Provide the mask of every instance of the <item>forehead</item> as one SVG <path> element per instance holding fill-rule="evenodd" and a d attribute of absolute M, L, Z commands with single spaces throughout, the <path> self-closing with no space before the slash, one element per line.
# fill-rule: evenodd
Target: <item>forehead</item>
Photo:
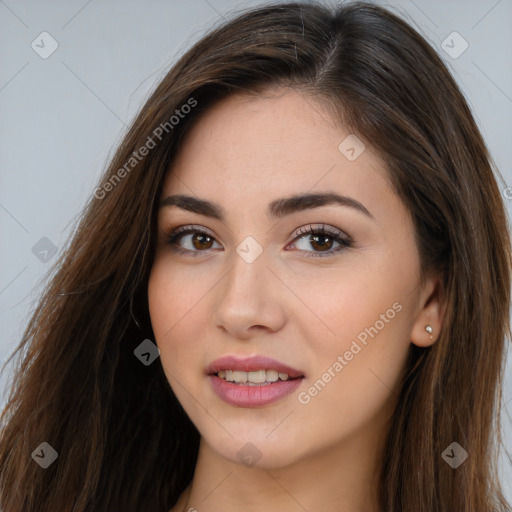
<path fill-rule="evenodd" d="M 311 97 L 289 89 L 278 89 L 261 96 L 235 95 L 221 101 L 204 113 L 187 135 L 164 183 L 162 196 L 179 193 L 213 199 L 217 201 L 254 207 L 261 200 L 266 205 L 271 197 L 303 193 L 308 191 L 331 190 L 371 201 L 373 197 L 386 191 L 391 194 L 384 166 L 377 154 L 368 145 L 355 160 L 350 160 L 339 148 L 341 142 L 358 140 L 347 130 L 336 126 L 329 112 Z"/>

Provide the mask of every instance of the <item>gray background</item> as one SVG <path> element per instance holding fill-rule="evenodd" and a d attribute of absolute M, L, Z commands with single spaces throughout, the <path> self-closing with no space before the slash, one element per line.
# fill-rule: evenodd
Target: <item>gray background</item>
<path fill-rule="evenodd" d="M 2 246 L 0 272 L 0 318 L 3 334 L 0 340 L 0 363 L 4 362 L 19 341 L 30 311 L 41 289 L 36 287 L 62 249 L 76 217 L 91 195 L 96 182 L 124 131 L 151 89 L 178 57 L 208 29 L 232 11 L 263 3 L 258 1 L 210 0 L 164 1 L 76 0 L 56 1 L 0 0 L 0 46 L 1 50 L 0 83 L 0 223 Z M 512 0 L 454 1 L 403 0 L 399 2 L 376 2 L 399 13 L 426 37 L 448 64 L 466 96 L 505 182 L 500 184 L 510 213 L 512 206 L 511 140 L 512 84 L 511 47 Z M 502 408 L 505 445 L 512 452 L 512 363 L 510 355 L 507 361 L 507 378 Z M 443 49 L 443 42 L 455 30 L 470 46 L 455 59 Z M 501 463 L 502 479 L 508 499 L 512 502 L 512 459 L 502 452 Z M 47 59 L 39 55 L 51 49 L 52 40 L 41 32 L 48 32 L 59 46 Z M 0 406 L 4 403 L 8 372 L 0 381 Z M 462 49 L 463 41 L 447 39 L 454 53 Z"/>

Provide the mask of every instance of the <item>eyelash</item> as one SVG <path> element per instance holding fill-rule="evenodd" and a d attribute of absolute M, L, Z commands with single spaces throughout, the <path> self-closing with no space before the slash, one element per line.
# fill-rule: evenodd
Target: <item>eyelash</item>
<path fill-rule="evenodd" d="M 334 242 L 338 242 L 341 246 L 336 249 L 327 251 L 301 251 L 307 253 L 305 257 L 327 257 L 342 251 L 353 246 L 353 239 L 347 235 L 343 238 L 341 232 L 322 225 L 322 228 L 314 228 L 311 226 L 300 228 L 292 242 L 307 235 L 327 235 L 332 238 Z M 196 258 L 202 252 L 209 252 L 207 251 L 193 251 L 179 247 L 176 242 L 182 236 L 186 234 L 201 234 L 209 237 L 214 238 L 210 233 L 198 227 L 188 225 L 186 226 L 181 226 L 175 229 L 172 228 L 165 232 L 166 242 L 171 245 L 173 250 L 178 253 L 190 255 Z"/>

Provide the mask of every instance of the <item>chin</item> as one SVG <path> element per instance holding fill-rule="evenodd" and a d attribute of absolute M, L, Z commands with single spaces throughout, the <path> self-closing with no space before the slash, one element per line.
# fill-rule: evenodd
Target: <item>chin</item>
<path fill-rule="evenodd" d="M 293 436 L 273 436 L 272 440 L 265 437 L 261 430 L 251 432 L 247 432 L 242 435 L 238 435 L 232 431 L 233 437 L 226 435 L 223 439 L 205 440 L 218 455 L 232 463 L 244 466 L 265 469 L 274 469 L 286 467 L 300 460 L 304 455 L 303 450 L 298 450 L 297 446 L 303 447 L 303 444 L 294 440 Z M 266 428 L 263 432 L 267 432 Z"/>

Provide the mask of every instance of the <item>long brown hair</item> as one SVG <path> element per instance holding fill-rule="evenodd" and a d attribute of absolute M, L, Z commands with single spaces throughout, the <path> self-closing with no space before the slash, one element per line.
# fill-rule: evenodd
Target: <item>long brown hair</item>
<path fill-rule="evenodd" d="M 163 181 L 184 135 L 214 102 L 236 92 L 257 94 L 273 86 L 293 87 L 328 106 L 334 118 L 377 149 L 387 164 L 394 188 L 412 214 L 423 274 L 433 269 L 442 276 L 448 302 L 444 325 L 438 341 L 430 348 L 411 347 L 401 392 L 384 453 L 380 492 L 383 512 L 486 512 L 510 510 L 501 493 L 496 467 L 505 342 L 510 333 L 509 316 L 511 253 L 507 219 L 494 171 L 498 174 L 465 99 L 440 58 L 425 40 L 403 20 L 379 6 L 357 2 L 332 8 L 308 3 L 275 4 L 250 10 L 214 29 L 180 58 L 153 92 L 128 131 L 88 203 L 65 251 L 48 274 L 48 284 L 17 348 L 20 360 L 3 415 L 0 443 L 0 506 L 4 512 L 136 512 L 163 512 L 172 507 L 193 476 L 200 436 L 170 389 L 159 359 L 146 367 L 133 353 L 144 339 L 154 340 L 147 305 L 147 282 L 154 255 L 157 202 Z M 455 440 L 470 454 L 456 470 L 443 461 L 442 452 Z M 59 454 L 57 460 L 44 470 L 30 456 L 45 441 Z"/>

